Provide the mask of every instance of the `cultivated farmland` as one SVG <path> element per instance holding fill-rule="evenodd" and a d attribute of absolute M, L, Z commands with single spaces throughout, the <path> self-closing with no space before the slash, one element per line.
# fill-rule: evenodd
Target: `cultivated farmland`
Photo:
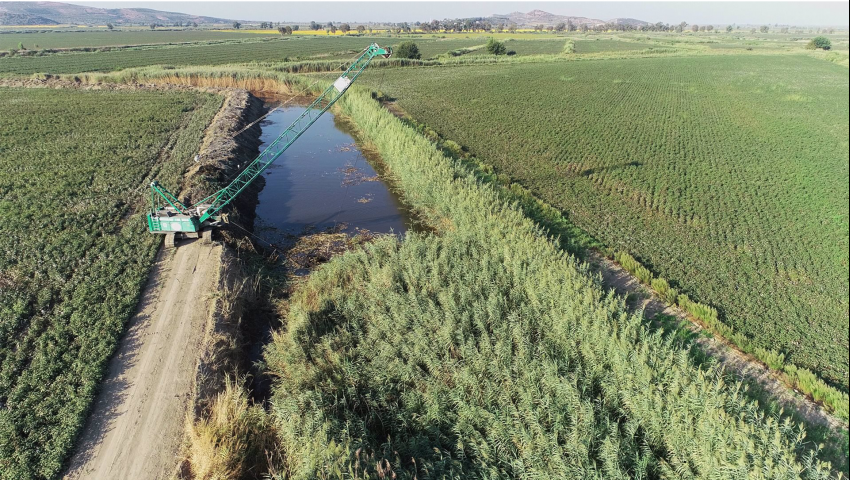
<path fill-rule="evenodd" d="M 90 72 L 105 72 L 152 65 L 191 66 L 254 62 L 279 62 L 289 59 L 349 60 L 366 45 L 372 42 L 396 46 L 401 40 L 378 37 L 349 37 L 261 38 L 237 40 L 214 44 L 200 43 L 185 45 L 162 45 L 98 52 L 84 52 L 8 57 L 0 58 L 0 76 L 25 75 L 36 73 L 64 74 Z M 428 38 L 415 40 L 424 59 L 469 47 L 481 46 L 486 43 L 487 37 L 438 39 Z M 564 40 L 512 40 L 507 42 L 507 46 L 519 55 L 547 54 L 558 54 L 564 49 Z M 615 42 L 627 45 L 638 45 L 624 42 Z"/>
<path fill-rule="evenodd" d="M 72 446 L 94 396 L 106 362 L 133 311 L 161 239 L 147 234 L 141 212 L 145 208 L 143 189 L 153 174 L 174 186 L 221 102 L 217 96 L 185 93 L 0 88 L 0 251 L 0 479 L 54 478 Z"/>
<path fill-rule="evenodd" d="M 129 45 L 146 45 L 153 44 L 216 41 L 240 39 L 259 39 L 262 35 L 240 32 L 227 32 L 200 30 L 159 31 L 138 30 L 134 31 L 82 31 L 78 32 L 56 31 L 25 33 L 6 33 L 0 34 L 0 51 L 4 50 L 17 49 L 21 43 L 26 48 L 31 50 L 85 47 L 95 47 Z M 280 36 L 275 32 L 271 32 L 266 36 Z"/>
<path fill-rule="evenodd" d="M 367 44 L 379 40 L 374 38 L 337 37 L 319 38 L 274 38 L 261 41 L 249 41 L 232 43 L 150 47 L 139 49 L 128 49 L 99 52 L 56 54 L 39 56 L 0 58 L 0 75 L 42 73 L 60 74 L 119 70 L 127 68 L 155 65 L 185 66 L 190 65 L 216 65 L 234 63 L 282 61 L 286 58 L 307 58 L 339 52 L 361 51 Z M 352 54 L 347 52 L 343 58 L 350 59 Z"/>
<path fill-rule="evenodd" d="M 501 66 L 387 72 L 382 88 L 411 114 L 568 213 L 573 221 L 611 246 L 631 252 L 688 294 L 719 308 L 722 318 L 764 348 L 778 348 L 794 363 L 811 368 L 844 389 L 848 384 L 848 237 L 847 68 L 803 56 L 763 57 L 720 56 L 708 58 L 617 60 L 512 66 L 509 77 Z"/>
<path fill-rule="evenodd" d="M 373 41 L 386 46 L 413 39 L 423 60 L 377 59 L 332 109 L 348 122 L 382 174 L 363 181 L 389 180 L 425 230 L 399 237 L 318 233 L 316 252 L 300 253 L 325 264 L 302 278 L 279 244 L 264 250 L 263 230 L 217 236 L 227 267 L 209 259 L 203 274 L 185 264 L 160 285 L 177 285 L 170 306 L 203 296 L 215 308 L 197 308 L 192 322 L 204 325 L 205 345 L 181 350 L 175 339 L 139 340 L 150 348 L 135 374 L 168 393 L 169 371 L 146 374 L 162 347 L 181 359 L 188 380 L 197 365 L 198 390 L 176 389 L 189 412 L 181 470 L 201 478 L 246 478 L 276 471 L 284 478 L 822 478 L 847 469 L 848 305 L 848 78 L 845 53 L 803 51 L 800 39 L 699 34 L 494 33 L 515 55 L 490 55 L 482 48 L 489 36 L 476 33 L 439 35 L 251 37 L 243 30 L 185 45 L 154 45 L 89 53 L 28 52 L 0 58 L 0 75 L 29 86 L 68 86 L 76 90 L 0 88 L 0 380 L 0 480 L 59 476 L 114 348 L 134 308 L 160 238 L 146 234 L 142 215 L 147 183 L 155 176 L 175 191 L 186 166 L 205 177 L 208 165 L 190 160 L 221 99 L 179 86 L 130 88 L 110 83 L 228 86 L 287 95 L 329 87 L 346 61 Z M 596 247 L 658 291 L 663 302 L 697 306 L 735 328 L 731 343 L 744 344 L 772 369 L 678 324 L 672 315 L 643 316 L 638 298 L 616 296 L 584 259 Z M 106 471 L 119 463 L 139 465 L 116 428 L 106 437 L 89 428 L 75 455 L 83 469 L 92 457 Z M 261 109 L 256 99 L 218 114 L 209 135 L 230 141 Z M 247 135 L 231 146 L 209 149 L 227 177 L 255 146 Z M 249 375 L 270 376 L 271 390 L 246 394 L 240 380 L 261 349 L 264 358 Z M 784 387 L 795 364 L 812 369 L 832 386 L 805 370 L 807 399 Z M 157 471 L 172 471 L 172 450 L 146 443 L 144 451 L 161 453 Z M 123 425 L 140 425 L 144 408 L 127 408 Z M 299 176 L 286 175 L 286 189 L 311 188 Z M 147 390 L 136 388 L 128 405 L 146 405 Z M 168 307 L 159 322 L 185 314 Z M 211 248 L 197 241 L 193 257 Z M 293 204 L 260 200 L 285 210 Z M 62 81 L 38 73 L 65 74 Z"/>
<path fill-rule="evenodd" d="M 640 50 L 658 46 L 649 43 L 631 42 L 616 40 L 603 39 L 583 40 L 575 40 L 575 53 L 589 53 L 612 52 Z"/>

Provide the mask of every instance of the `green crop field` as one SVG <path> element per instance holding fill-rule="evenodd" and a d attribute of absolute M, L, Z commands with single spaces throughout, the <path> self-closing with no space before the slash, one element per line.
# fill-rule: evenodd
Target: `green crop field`
<path fill-rule="evenodd" d="M 572 220 L 610 246 L 629 251 L 692 297 L 719 308 L 722 319 L 763 347 L 779 349 L 793 363 L 810 368 L 846 390 L 848 383 L 848 69 L 806 56 L 749 56 L 687 57 L 532 64 L 421 69 L 387 70 L 381 88 L 415 117 L 532 190 L 537 195 L 567 212 Z"/>
<path fill-rule="evenodd" d="M 515 51 L 517 55 L 553 54 L 559 54 L 563 52 L 566 40 L 562 38 L 557 39 L 545 40 L 505 40 L 506 49 Z"/>
<path fill-rule="evenodd" d="M 621 51 L 641 50 L 653 47 L 658 47 L 658 45 L 648 44 L 649 43 L 629 42 L 616 40 L 602 39 L 597 39 L 593 40 L 575 40 L 575 53 L 582 53 L 616 52 Z"/>
<path fill-rule="evenodd" d="M 175 182 L 200 142 L 203 132 L 222 101 L 218 97 L 206 94 L 147 92 L 120 92 L 0 88 L 0 215 L 0 479 L 49 478 L 57 475 L 90 406 L 109 357 L 135 307 L 161 239 L 146 233 L 143 217 L 132 212 L 144 205 L 148 174 Z M 169 157 L 160 158 L 160 151 L 171 138 Z"/>
<path fill-rule="evenodd" d="M 170 65 L 175 66 L 198 65 L 217 65 L 231 63 L 244 63 L 253 61 L 278 62 L 288 58 L 307 58 L 319 55 L 352 50 L 359 51 L 373 42 L 381 42 L 385 39 L 369 37 L 320 37 L 316 38 L 275 38 L 271 40 L 209 45 L 192 45 L 118 50 L 114 51 L 55 54 L 41 56 L 0 58 L 0 75 L 43 73 L 61 74 L 118 70 L 151 65 Z M 351 54 L 345 54 L 342 58 L 351 58 Z"/>
<path fill-rule="evenodd" d="M 426 39 L 412 40 L 418 47 L 423 59 L 434 57 L 438 55 L 447 53 L 451 51 L 486 44 L 486 38 L 450 38 L 444 39 Z M 402 42 L 397 39 L 392 39 L 391 45 L 397 45 Z"/>
<path fill-rule="evenodd" d="M 214 41 L 237 39 L 257 39 L 263 36 L 254 33 L 193 30 L 171 31 L 152 31 L 138 30 L 136 31 L 82 31 L 78 32 L 58 31 L 51 31 L 32 33 L 0 33 L 0 51 L 19 48 L 19 43 L 28 49 L 94 47 L 131 45 L 141 45 L 171 43 Z"/>

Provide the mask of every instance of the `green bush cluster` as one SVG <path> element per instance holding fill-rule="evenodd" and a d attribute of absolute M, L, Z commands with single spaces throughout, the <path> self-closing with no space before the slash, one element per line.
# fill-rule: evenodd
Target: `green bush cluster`
<path fill-rule="evenodd" d="M 504 55 L 507 51 L 504 43 L 499 41 L 494 38 L 490 38 L 486 44 L 485 49 L 489 54 L 494 55 Z"/>
<path fill-rule="evenodd" d="M 827 51 L 831 49 L 832 44 L 830 39 L 826 37 L 822 36 L 818 36 L 811 39 L 807 44 L 807 48 L 812 49 L 821 49 Z"/>
<path fill-rule="evenodd" d="M 398 58 L 405 59 L 412 59 L 416 60 L 421 59 L 421 54 L 418 47 L 416 43 L 410 41 L 406 41 L 401 43 L 393 49 L 393 55 Z"/>

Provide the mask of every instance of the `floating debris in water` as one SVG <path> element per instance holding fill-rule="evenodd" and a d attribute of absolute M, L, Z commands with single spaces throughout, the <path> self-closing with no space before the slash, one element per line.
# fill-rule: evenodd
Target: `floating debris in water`
<path fill-rule="evenodd" d="M 349 186 L 358 185 L 367 182 L 372 182 L 379 181 L 379 175 L 368 176 L 359 168 L 349 163 L 338 170 L 344 174 L 342 186 Z"/>

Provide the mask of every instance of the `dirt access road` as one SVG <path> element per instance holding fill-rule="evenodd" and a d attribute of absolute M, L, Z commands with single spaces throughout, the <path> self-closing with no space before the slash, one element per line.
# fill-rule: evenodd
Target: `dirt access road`
<path fill-rule="evenodd" d="M 175 249 L 161 249 L 141 301 L 115 356 L 110 363 L 108 372 L 83 432 L 65 479 L 158 479 L 171 477 L 176 471 L 187 411 L 191 406 L 191 395 L 205 330 L 218 285 L 223 247 L 190 240 Z"/>

